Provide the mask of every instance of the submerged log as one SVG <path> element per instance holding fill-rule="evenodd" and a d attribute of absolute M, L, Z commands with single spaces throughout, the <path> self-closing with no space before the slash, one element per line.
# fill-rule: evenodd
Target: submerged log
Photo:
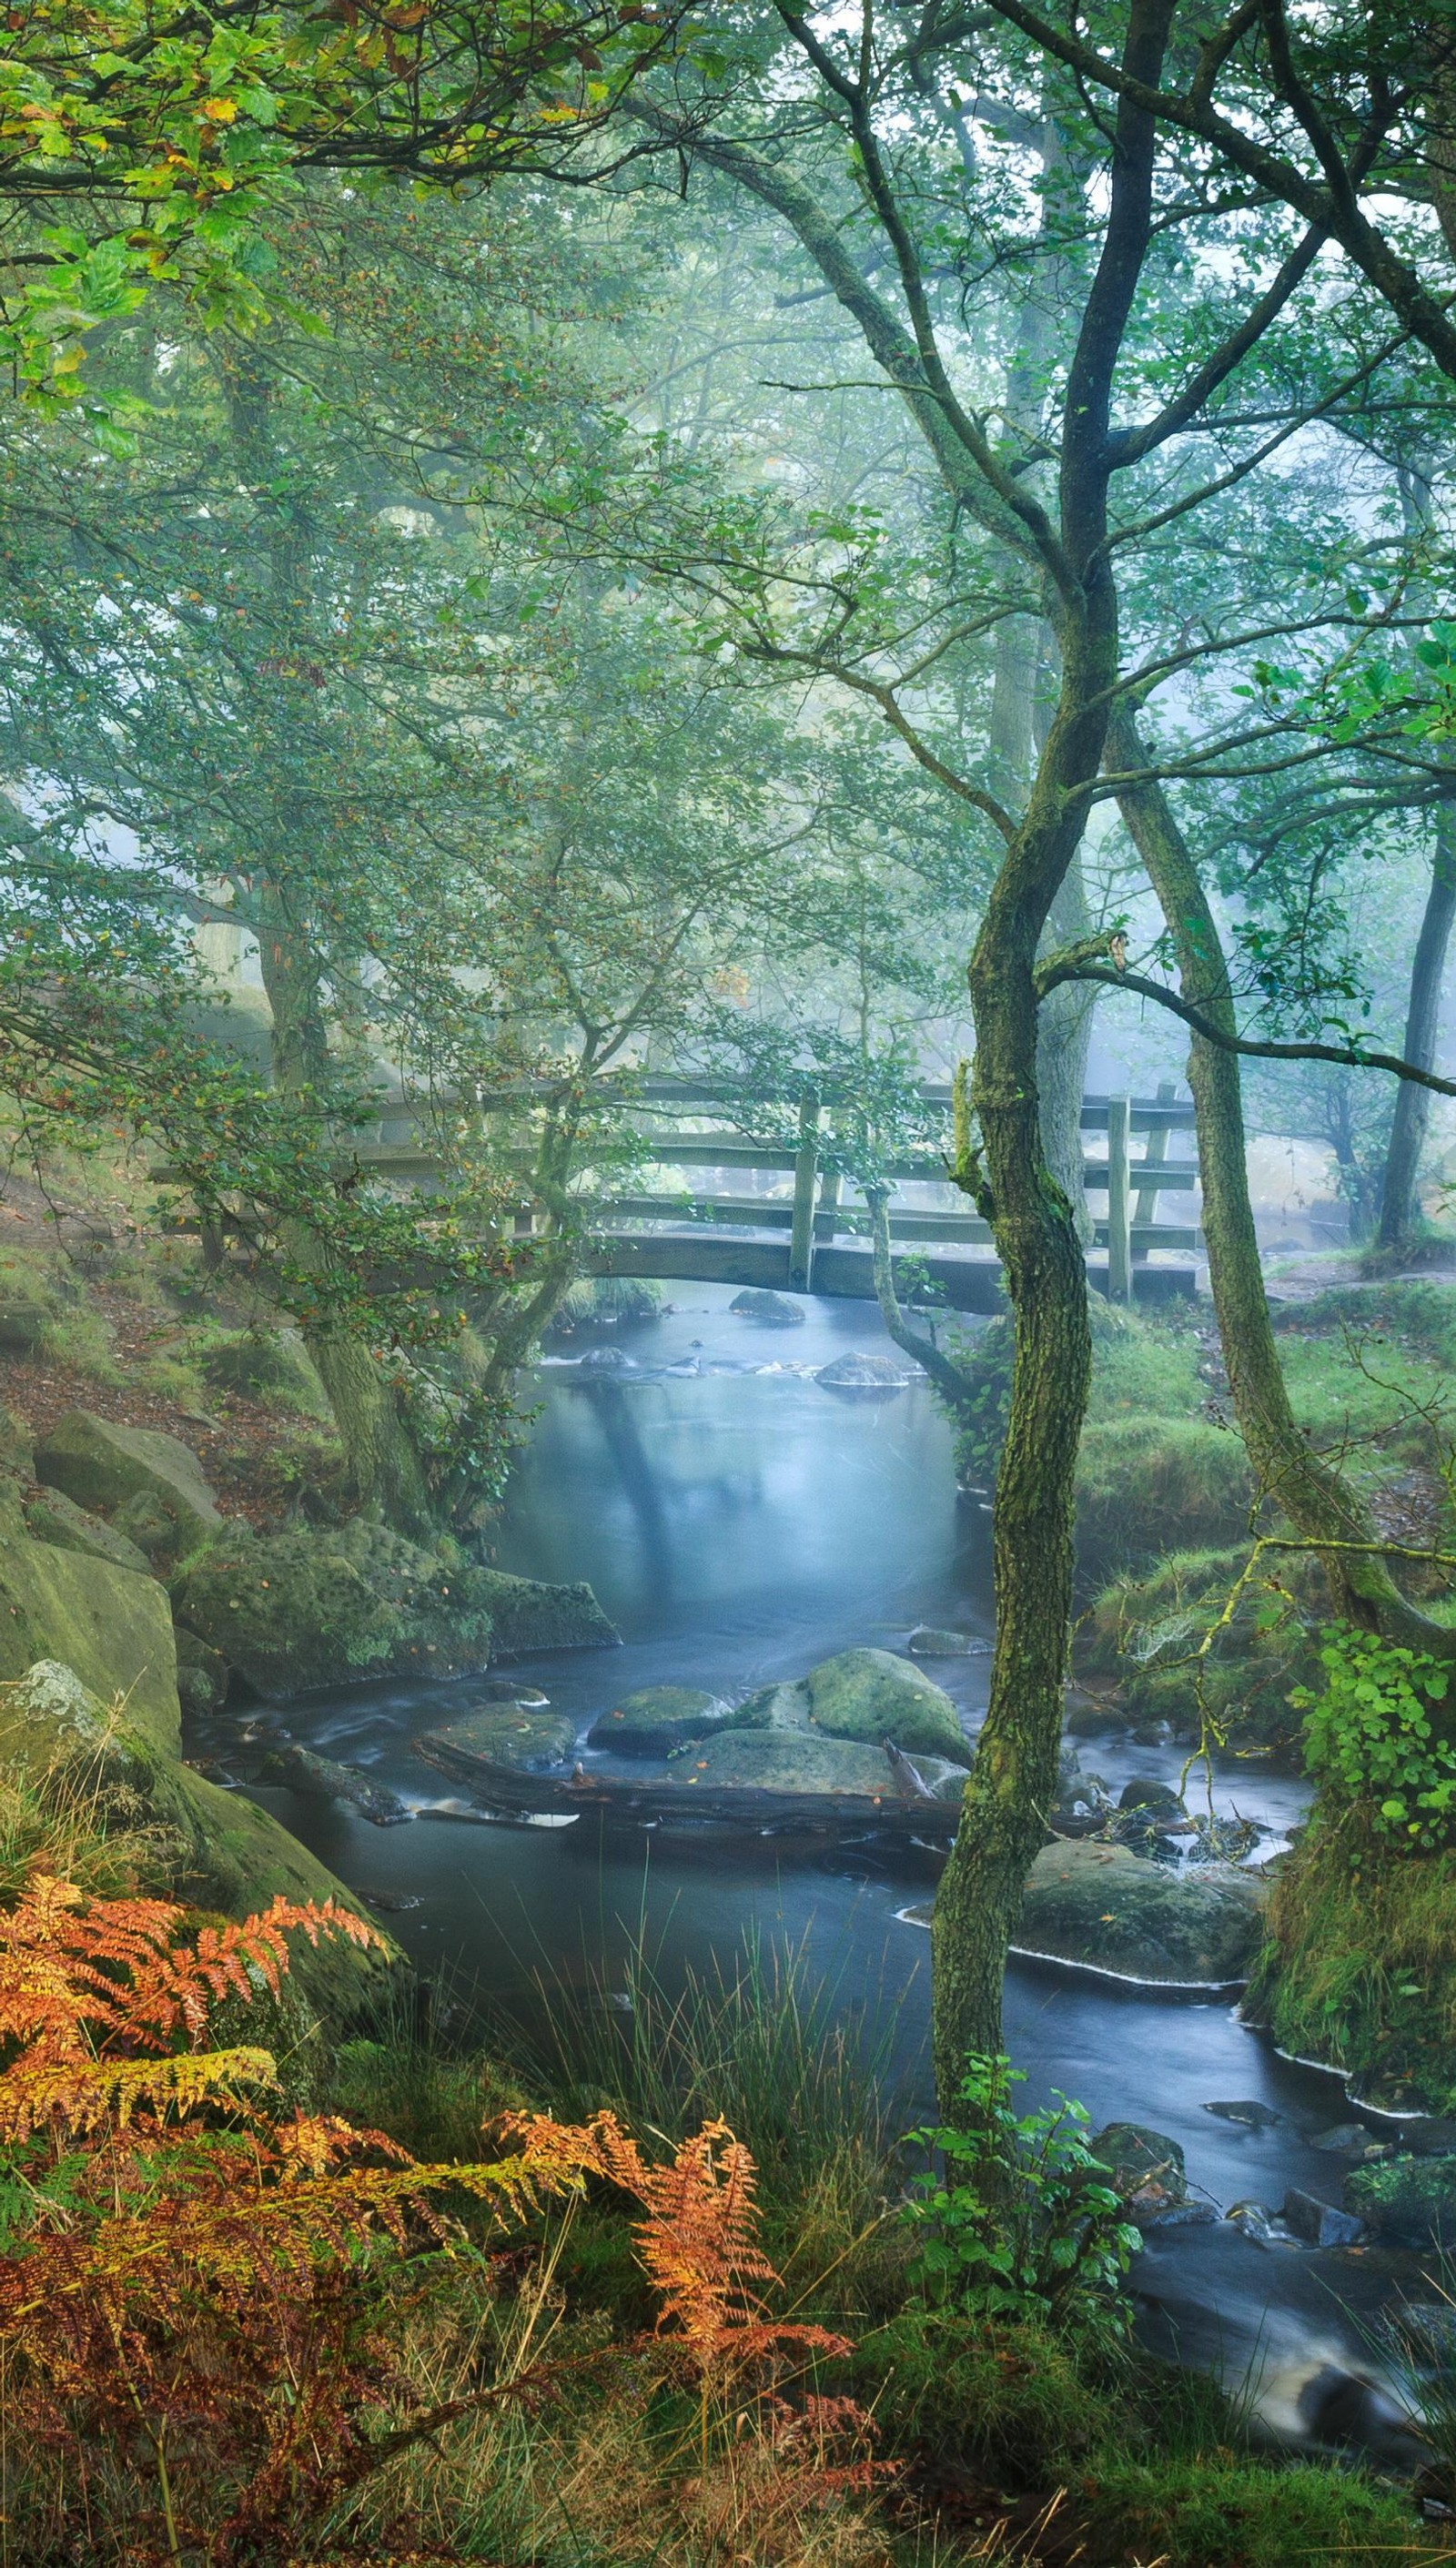
<path fill-rule="evenodd" d="M 416 1742 L 416 1753 L 473 1795 L 480 1805 L 511 1816 L 593 1812 L 641 1824 L 679 1820 L 718 1822 L 755 1831 L 772 1827 L 824 1830 L 872 1827 L 903 1835 L 954 1834 L 958 1805 L 908 1793 L 887 1764 L 885 1794 L 824 1790 L 798 1792 L 745 1785 L 714 1785 L 588 1772 L 579 1763 L 571 1773 L 527 1773 L 507 1764 L 459 1751 L 444 1736 L 431 1735 Z"/>

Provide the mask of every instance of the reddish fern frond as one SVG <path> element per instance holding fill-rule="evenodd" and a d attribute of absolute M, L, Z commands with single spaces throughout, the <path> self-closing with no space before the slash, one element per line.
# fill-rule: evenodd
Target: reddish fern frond
<path fill-rule="evenodd" d="M 723 2120 L 712 2120 L 680 2144 L 669 2161 L 653 2165 L 611 2111 L 602 2111 L 583 2132 L 550 2125 L 552 2145 L 636 2198 L 646 2214 L 635 2230 L 641 2259 L 659 2300 L 658 2333 L 671 2336 L 699 2369 L 757 2361 L 792 2346 L 801 2352 L 845 2353 L 848 2342 L 816 2327 L 795 2327 L 771 2318 L 758 2288 L 775 2286 L 780 2278 L 757 2242 L 756 2168 L 750 2152 Z M 521 2119 L 513 2127 L 526 2141 L 540 2133 L 540 2121 Z"/>
<path fill-rule="evenodd" d="M 275 1995 L 289 1960 L 287 1934 L 301 1929 L 316 1945 L 321 1933 L 340 1934 L 363 1946 L 384 1944 L 374 1927 L 335 1903 L 296 1903 L 277 1897 L 264 1912 L 238 1923 L 194 1924 L 186 1936 L 187 1912 L 173 1903 L 142 1897 L 88 1901 L 72 1885 L 38 1875 L 9 1916 L 0 1917 L 0 2039 L 16 2043 L 26 2061 L 58 2063 L 140 2052 L 165 2053 L 180 2040 L 199 2049 L 213 2005 L 230 1994 L 250 2002 L 261 1986 Z"/>

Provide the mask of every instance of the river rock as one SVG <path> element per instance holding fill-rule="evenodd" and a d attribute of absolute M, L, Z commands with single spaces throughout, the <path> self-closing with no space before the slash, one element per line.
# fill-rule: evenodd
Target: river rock
<path fill-rule="evenodd" d="M 1287 2227 L 1307 2244 L 1321 2249 L 1347 2247 L 1358 2243 L 1366 2235 L 1364 2222 L 1354 2214 L 1325 2203 L 1300 2188 L 1291 2187 L 1286 2192 L 1281 2215 Z"/>
<path fill-rule="evenodd" d="M 1351 2122 L 1333 2126 L 1310 2137 L 1309 2146 L 1322 2153 L 1360 2158 L 1373 2154 L 1385 2154 L 1385 2144 L 1378 2142 L 1367 2126 L 1361 2123 Z"/>
<path fill-rule="evenodd" d="M 917 1372 L 903 1359 L 854 1351 L 845 1354 L 817 1372 L 814 1378 L 822 1387 L 844 1391 L 896 1391 L 907 1387 Z"/>
<path fill-rule="evenodd" d="M 488 1676 L 474 1680 L 469 1690 L 476 1703 L 514 1704 L 528 1710 L 548 1709 L 549 1699 L 541 1689 L 526 1679 L 507 1676 Z"/>
<path fill-rule="evenodd" d="M 910 1633 L 907 1647 L 912 1656 L 927 1658 L 946 1658 L 970 1656 L 986 1649 L 987 1644 L 968 1634 L 946 1628 L 919 1625 Z"/>
<path fill-rule="evenodd" d="M 779 1328 L 803 1325 L 806 1316 L 801 1304 L 774 1290 L 757 1288 L 745 1288 L 736 1295 L 729 1305 L 730 1311 L 759 1326 Z"/>
<path fill-rule="evenodd" d="M 67 1413 L 36 1448 L 36 1471 L 40 1481 L 63 1492 L 84 1510 L 124 1509 L 130 1500 L 145 1498 L 151 1513 L 164 1520 L 172 1552 L 185 1552 L 223 1526 L 223 1520 L 195 1455 L 180 1440 L 151 1431 L 122 1426 L 81 1408 Z M 136 1541 L 136 1528 L 126 1524 L 123 1529 Z"/>
<path fill-rule="evenodd" d="M 919 1751 L 913 1758 L 905 1758 L 905 1764 L 911 1766 L 934 1799 L 957 1804 L 961 1800 L 970 1769 L 967 1765 Z"/>
<path fill-rule="evenodd" d="M 609 1346 L 592 1349 L 578 1361 L 577 1370 L 582 1375 L 612 1377 L 634 1373 L 640 1370 L 637 1362 L 618 1347 Z"/>
<path fill-rule="evenodd" d="M 1278 2111 L 1258 2099 L 1209 2100 L 1202 2106 L 1205 2111 L 1223 2120 L 1252 2129 L 1262 2129 L 1272 2127 L 1280 2123 L 1283 2117 Z"/>
<path fill-rule="evenodd" d="M 1402 2154 L 1355 2167 L 1345 2176 L 1341 2190 L 1343 2208 L 1365 2223 L 1381 2244 L 1424 2250 L 1433 2244 L 1445 2250 L 1456 2248 L 1456 2157 L 1415 2157 Z"/>
<path fill-rule="evenodd" d="M 408 1820 L 412 1814 L 397 1794 L 360 1769 L 325 1758 L 292 1743 L 270 1753 L 260 1769 L 259 1780 L 282 1785 L 307 1798 L 351 1804 L 375 1825 L 392 1825 Z"/>
<path fill-rule="evenodd" d="M 1137 1776 L 1129 1779 L 1122 1789 L 1117 1805 L 1119 1811 L 1145 1811 L 1183 1818 L 1186 1814 L 1184 1803 L 1175 1788 L 1159 1778 Z"/>
<path fill-rule="evenodd" d="M 106 1520 L 83 1509 L 59 1489 L 43 1487 L 24 1506 L 26 1527 L 34 1539 L 98 1558 L 146 1578 L 151 1575 L 149 1560 L 142 1548 Z"/>
<path fill-rule="evenodd" d="M 695 1758 L 675 1761 L 666 1770 L 664 1779 L 680 1785 L 702 1784 L 713 1789 L 739 1786 L 784 1793 L 847 1793 L 885 1800 L 904 1798 L 881 1748 L 805 1733 L 725 1731 L 702 1742 Z"/>
<path fill-rule="evenodd" d="M 1014 1950 L 1026 1957 L 1066 1961 L 1128 1981 L 1185 1988 L 1235 1987 L 1247 1979 L 1259 1944 L 1268 1885 L 1233 1867 L 1173 1869 L 1138 1857 L 1123 1847 L 1097 1842 L 1055 1843 L 1043 1849 L 1031 1867 Z"/>
<path fill-rule="evenodd" d="M 627 1756 L 661 1756 L 706 1736 L 729 1718 L 729 1707 L 709 1694 L 690 1688 L 667 1685 L 642 1689 L 627 1696 L 597 1721 L 586 1742 L 589 1748 L 614 1751 Z"/>
<path fill-rule="evenodd" d="M 567 1714 L 555 1711 L 527 1712 L 513 1706 L 499 1706 L 468 1713 L 429 1734 L 419 1745 L 430 1761 L 466 1780 L 487 1780 L 478 1769 L 484 1762 L 505 1766 L 522 1772 L 543 1772 L 564 1766 L 575 1750 L 576 1726 Z"/>
<path fill-rule="evenodd" d="M 770 1685 L 759 1689 L 731 1714 L 729 1727 L 751 1731 L 783 1731 L 805 1733 L 812 1727 L 809 1689 L 806 1681 Z"/>
<path fill-rule="evenodd" d="M 1153 2225 L 1187 2203 L 1187 2189 L 1184 2152 L 1178 2141 L 1147 2126 L 1126 2120 L 1106 2125 L 1088 2141 L 1090 2155 L 1105 2169 L 1131 2217 L 1142 2225 Z"/>
<path fill-rule="evenodd" d="M 471 1568 L 473 1590 L 491 1616 L 491 1659 L 548 1651 L 621 1646 L 621 1637 L 600 1606 L 589 1583 L 540 1581 L 485 1567 Z"/>
<path fill-rule="evenodd" d="M 845 1651 L 811 1669 L 807 1681 L 812 1726 L 830 1737 L 878 1745 L 887 1738 L 907 1752 L 922 1750 L 965 1764 L 968 1743 L 957 1712 L 949 1696 L 912 1661 L 883 1650 L 866 1648 Z"/>

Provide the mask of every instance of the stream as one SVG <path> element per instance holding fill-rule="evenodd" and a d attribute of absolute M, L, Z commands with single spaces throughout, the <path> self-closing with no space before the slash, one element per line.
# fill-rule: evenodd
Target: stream
<path fill-rule="evenodd" d="M 838 1354 L 889 1346 L 872 1305 L 805 1301 L 803 1327 L 763 1330 L 729 1313 L 730 1288 L 692 1285 L 654 1322 L 581 1334 L 536 1371 L 537 1416 L 498 1534 L 498 1566 L 544 1579 L 587 1579 L 624 1637 L 621 1651 L 544 1655 L 516 1665 L 583 1726 L 631 1690 L 670 1681 L 736 1698 L 854 1644 L 901 1649 L 918 1621 L 990 1634 L 990 1513 L 954 1493 L 948 1428 L 923 1382 L 889 1395 L 833 1393 L 811 1377 Z M 587 1818 L 552 1828 L 475 1820 L 410 1745 L 470 1697 L 470 1687 L 395 1681 L 314 1695 L 280 1714 L 289 1735 L 329 1757 L 366 1766 L 412 1804 L 415 1824 L 377 1830 L 352 1809 L 262 1788 L 256 1794 L 353 1888 L 383 1894 L 389 1927 L 423 1971 L 520 2011 L 537 2004 L 538 1974 L 581 1984 L 613 1975 L 640 1936 L 662 1980 L 731 1971 L 748 1935 L 795 1950 L 881 2043 L 911 2122 L 928 2110 L 929 1936 L 902 1913 L 928 1897 L 935 1867 L 911 1848 L 602 1828 Z M 1183 2144 L 1191 2190 L 1224 2211 L 1251 2197 L 1277 2207 L 1291 2183 L 1335 2203 L 1347 2161 L 1310 2147 L 1311 2136 L 1350 2116 L 1338 2079 L 1283 2060 L 1229 2008 L 1113 1989 L 1053 1968 L 1013 1962 L 1007 1985 L 1006 2038 L 1031 2103 L 1063 2088 L 1103 2121 L 1137 2119 Z M 1236 2379 L 1257 2374 L 1270 2422 L 1322 2363 L 1376 2373 L 1370 2323 L 1409 2258 L 1260 2247 L 1224 2220 L 1151 2234 L 1133 2273 L 1152 2340 Z M 1300 1815 L 1303 1787 L 1260 1764 L 1231 1762 L 1216 1781 L 1215 1804 L 1283 1828 Z M 1115 1738 L 1081 1743 L 1082 1761 L 1116 1792 L 1130 1773 L 1177 1778 L 1181 1752 Z M 983 1654 L 932 1663 L 974 1735 L 983 1713 L 989 1661 Z M 1261 2101 L 1280 2118 L 1258 2130 L 1219 2119 L 1204 2106 L 1228 2098 Z M 633 1365 L 612 1378 L 579 1366 L 592 1345 L 619 1345 Z"/>

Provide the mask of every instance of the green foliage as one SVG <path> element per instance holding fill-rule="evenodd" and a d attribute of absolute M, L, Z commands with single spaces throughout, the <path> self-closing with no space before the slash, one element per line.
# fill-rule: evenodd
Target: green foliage
<path fill-rule="evenodd" d="M 995 2319 L 1069 2320 L 1104 2311 L 1141 2239 L 1137 2230 L 1123 2221 L 1121 2202 L 1085 2143 L 1086 2108 L 1058 2093 L 1052 2104 L 1018 2117 L 1011 2089 L 1021 2078 L 1005 2056 L 970 2060 L 957 2098 L 965 2110 L 958 2124 L 917 2129 L 910 2140 L 944 2162 L 916 2179 L 907 2213 L 920 2238 L 911 2274 L 934 2302 L 954 2301 Z"/>
<path fill-rule="evenodd" d="M 1298 1688 L 1291 1701 L 1306 1714 L 1305 1734 L 1309 1766 L 1332 1800 L 1363 1804 L 1376 1835 L 1418 1850 L 1448 1843 L 1456 1813 L 1456 1750 L 1435 1731 L 1430 1708 L 1445 1702 L 1451 1671 L 1427 1655 L 1395 1645 L 1369 1633 L 1338 1624 L 1327 1629 L 1319 1655 L 1326 1681 L 1320 1694 Z"/>

